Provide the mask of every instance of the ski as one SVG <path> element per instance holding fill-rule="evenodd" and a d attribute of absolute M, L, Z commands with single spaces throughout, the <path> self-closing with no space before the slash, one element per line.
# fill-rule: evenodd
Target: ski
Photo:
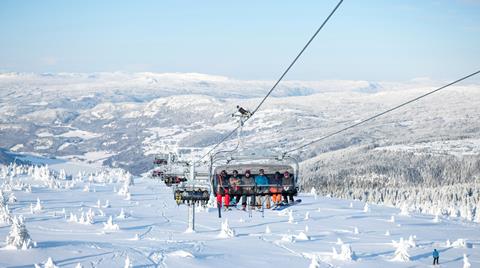
<path fill-rule="evenodd" d="M 300 199 L 295 200 L 293 203 L 290 203 L 278 206 L 277 207 L 272 209 L 272 210 L 279 211 L 280 211 L 294 205 L 296 205 L 302 202 L 302 200 Z"/>

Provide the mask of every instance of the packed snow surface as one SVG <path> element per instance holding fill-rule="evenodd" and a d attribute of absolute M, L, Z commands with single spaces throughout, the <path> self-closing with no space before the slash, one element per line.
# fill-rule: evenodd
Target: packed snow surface
<path fill-rule="evenodd" d="M 50 256 L 57 267 L 76 267 L 79 263 L 84 267 L 124 267 L 128 261 L 133 267 L 259 267 L 370 267 L 430 267 L 432 261 L 431 253 L 435 247 L 439 251 L 441 267 L 462 267 L 465 255 L 472 267 L 480 267 L 480 224 L 445 218 L 438 222 L 433 222 L 433 217 L 412 213 L 407 216 L 402 216 L 399 209 L 369 204 L 367 214 L 364 209 L 366 203 L 304 194 L 299 195 L 303 202 L 282 211 L 265 210 L 264 214 L 257 211 L 250 213 L 236 209 L 223 212 L 223 218 L 218 218 L 216 209 L 197 209 L 195 232 L 186 232 L 188 209 L 185 205 L 177 206 L 173 198 L 172 190 L 159 181 L 146 178 L 134 178 L 134 185 L 103 175 L 96 177 L 85 175 L 83 179 L 75 178 L 71 181 L 62 180 L 52 187 L 32 175 L 19 175 L 2 179 L 4 195 L 11 191 L 18 201 L 7 202 L 12 217 L 22 215 L 31 240 L 35 242 L 32 248 L 8 249 L 5 240 L 11 228 L 9 223 L 0 223 L 0 267 L 32 267 L 36 264 L 43 267 Z M 130 201 L 116 189 L 127 187 L 130 194 Z M 38 202 L 42 208 L 32 213 L 30 207 Z M 233 234 L 221 236 L 222 232 Z"/>

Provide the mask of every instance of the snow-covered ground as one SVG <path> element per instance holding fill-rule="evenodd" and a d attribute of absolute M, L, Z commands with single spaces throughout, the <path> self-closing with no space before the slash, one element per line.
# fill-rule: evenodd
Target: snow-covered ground
<path fill-rule="evenodd" d="M 186 206 L 177 206 L 173 198 L 172 190 L 159 181 L 143 178 L 135 178 L 135 185 L 129 187 L 130 198 L 119 194 L 124 183 L 118 173 L 110 173 L 110 177 L 101 174 L 94 176 L 83 175 L 83 180 L 59 181 L 69 187 L 50 188 L 33 175 L 21 175 L 8 179 L 2 179 L 4 194 L 8 196 L 9 185 L 18 202 L 7 203 L 12 215 L 23 215 L 27 229 L 36 246 L 25 250 L 4 249 L 6 242 L 0 242 L 0 267 L 31 267 L 35 264 L 43 265 L 50 256 L 58 267 L 74 267 L 79 263 L 84 267 L 123 267 L 128 256 L 134 267 L 367 267 L 431 267 L 431 252 L 435 247 L 439 250 L 441 267 L 462 267 L 465 253 L 472 267 L 480 267 L 480 224 L 455 219 L 439 218 L 417 214 L 402 216 L 399 209 L 325 197 L 316 198 L 310 194 L 301 194 L 302 203 L 282 211 L 265 210 L 264 215 L 256 210 L 250 213 L 235 209 L 223 213 L 223 219 L 218 218 L 216 209 L 198 209 L 196 216 L 196 233 L 186 233 L 188 211 Z M 10 230 L 9 224 L 0 224 L 0 237 L 5 238 Z M 221 225 L 228 219 L 228 232 L 221 235 Z M 31 191 L 18 187 L 32 184 Z M 391 260 L 408 258 L 407 262 Z M 106 224 L 110 216 L 113 222 Z"/>

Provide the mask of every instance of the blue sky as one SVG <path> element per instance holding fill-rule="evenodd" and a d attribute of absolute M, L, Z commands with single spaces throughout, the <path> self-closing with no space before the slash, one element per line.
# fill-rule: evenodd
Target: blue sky
<path fill-rule="evenodd" d="M 0 70 L 26 72 L 96 72 L 109 71 L 194 72 L 221 75 L 242 79 L 272 80 L 277 78 L 328 14 L 337 2 L 329 0 L 301 1 L 47 1 L 1 0 L 0 5 Z M 480 2 L 472 0 L 387 0 L 346 0 L 288 76 L 287 79 L 315 80 L 332 79 L 349 79 L 403 81 L 419 77 L 429 77 L 436 80 L 449 80 L 480 69 Z"/>

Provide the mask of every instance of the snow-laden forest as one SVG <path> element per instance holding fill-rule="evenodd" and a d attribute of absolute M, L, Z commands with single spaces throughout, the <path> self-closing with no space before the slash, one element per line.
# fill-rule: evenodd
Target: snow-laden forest
<path fill-rule="evenodd" d="M 302 171 L 304 189 L 308 190 L 314 187 L 316 191 L 323 195 L 357 200 L 401 208 L 406 211 L 414 211 L 434 215 L 441 215 L 451 217 L 459 217 L 466 220 L 480 222 L 480 157 L 476 155 L 460 155 L 432 153 L 430 148 L 426 151 L 407 151 L 395 152 L 378 146 L 367 146 L 351 149 L 338 151 L 320 156 L 304 163 Z"/>

